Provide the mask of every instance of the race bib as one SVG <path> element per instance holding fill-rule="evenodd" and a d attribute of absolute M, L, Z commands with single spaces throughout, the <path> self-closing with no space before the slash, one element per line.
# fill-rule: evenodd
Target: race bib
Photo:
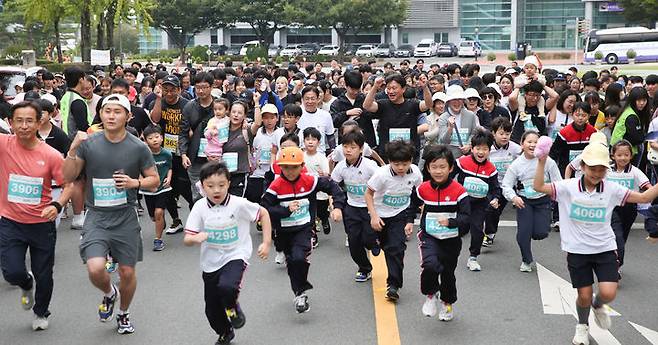
<path fill-rule="evenodd" d="M 221 143 L 226 143 L 228 140 L 229 136 L 229 132 L 230 120 L 229 122 L 227 118 L 226 120 L 220 120 L 217 126 L 218 136 L 218 142 Z"/>
<path fill-rule="evenodd" d="M 269 165 L 271 161 L 271 151 L 266 149 L 261 149 L 258 158 L 258 164 L 261 165 Z"/>
<path fill-rule="evenodd" d="M 533 183 L 534 179 L 529 179 L 522 182 L 524 189 L 524 193 L 526 198 L 531 199 L 536 199 L 541 197 L 545 195 L 545 194 L 535 191 L 533 187 Z"/>
<path fill-rule="evenodd" d="M 589 201 L 574 201 L 570 206 L 570 218 L 576 221 L 588 223 L 605 223 L 606 213 L 606 209 L 605 205 L 593 203 Z"/>
<path fill-rule="evenodd" d="M 208 234 L 207 244 L 217 247 L 224 249 L 230 249 L 236 246 L 239 239 L 237 222 L 233 221 L 227 222 L 210 222 L 206 225 L 205 230 Z"/>
<path fill-rule="evenodd" d="M 405 207 L 405 208 L 408 206 L 410 199 L 409 195 L 391 194 L 384 194 L 383 199 L 383 205 L 391 207 L 396 208 Z"/>
<path fill-rule="evenodd" d="M 468 135 L 469 129 L 467 128 L 461 128 L 457 129 L 453 129 L 450 141 L 450 145 L 453 146 L 461 146 L 469 144 Z M 460 142 L 460 138 L 461 140 L 461 145 Z"/>
<path fill-rule="evenodd" d="M 467 176 L 464 180 L 464 187 L 467 191 L 468 195 L 474 198 L 483 198 L 487 196 L 489 188 L 488 184 L 480 179 L 472 176 Z"/>
<path fill-rule="evenodd" d="M 22 204 L 35 205 L 40 204 L 43 190 L 43 178 L 31 177 L 13 174 L 10 174 L 8 186 L 8 193 L 7 197 L 9 202 Z"/>
<path fill-rule="evenodd" d="M 103 179 L 93 178 L 92 183 L 94 199 L 94 205 L 98 207 L 108 207 L 124 205 L 127 203 L 127 195 L 125 189 L 116 189 L 114 179 Z"/>
<path fill-rule="evenodd" d="M 308 199 L 303 199 L 299 200 L 300 207 L 288 217 L 281 219 L 281 227 L 290 227 L 303 225 L 308 223 L 311 221 L 310 216 L 309 202 Z M 282 202 L 281 206 L 288 208 L 291 202 Z"/>
<path fill-rule="evenodd" d="M 531 118 L 529 118 L 525 121 L 523 121 L 524 125 L 524 130 L 526 131 L 530 130 L 539 132 L 538 131 L 538 129 L 533 123 Z M 557 133 L 556 134 L 557 136 Z"/>
<path fill-rule="evenodd" d="M 430 235 L 438 239 L 444 239 L 453 238 L 458 236 L 458 228 L 455 227 L 453 228 L 442 225 L 439 222 L 440 219 L 444 219 L 456 218 L 456 213 L 427 213 L 425 220 L 425 232 Z"/>
<path fill-rule="evenodd" d="M 178 135 L 169 134 L 165 133 L 164 142 L 163 147 L 167 150 L 173 154 L 176 154 L 178 149 Z"/>
<path fill-rule="evenodd" d="M 208 143 L 208 140 L 205 138 L 201 138 L 200 141 L 198 152 L 197 156 L 200 157 L 204 158 L 208 156 L 205 154 L 205 150 Z"/>
<path fill-rule="evenodd" d="M 347 193 L 353 196 L 359 197 L 363 197 L 367 188 L 368 187 L 364 184 L 352 183 L 345 182 L 345 186 Z"/>
<path fill-rule="evenodd" d="M 507 170 L 513 161 L 513 157 L 510 155 L 506 155 L 508 156 L 500 157 L 490 157 L 490 160 L 494 165 L 500 176 L 504 176 Z"/>
<path fill-rule="evenodd" d="M 569 160 L 570 162 L 574 160 L 575 158 L 581 154 L 582 154 L 583 150 L 569 150 Z"/>
<path fill-rule="evenodd" d="M 396 140 L 411 141 L 411 137 L 410 130 L 409 128 L 390 128 L 389 131 L 389 142 L 395 141 Z"/>
<path fill-rule="evenodd" d="M 634 190 L 635 186 L 635 179 L 631 177 L 627 178 L 613 177 L 608 177 L 607 180 L 618 184 L 631 190 Z"/>
<path fill-rule="evenodd" d="M 226 165 L 229 171 L 230 172 L 234 172 L 238 170 L 238 153 L 236 152 L 229 152 L 227 153 L 223 153 L 222 158 L 222 160 Z"/>

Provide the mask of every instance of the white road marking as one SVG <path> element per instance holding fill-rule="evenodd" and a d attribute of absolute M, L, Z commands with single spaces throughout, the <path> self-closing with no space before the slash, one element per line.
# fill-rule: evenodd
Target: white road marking
<path fill-rule="evenodd" d="M 655 331 L 642 326 L 629 321 L 630 324 L 641 334 L 653 345 L 658 345 L 658 332 Z"/>

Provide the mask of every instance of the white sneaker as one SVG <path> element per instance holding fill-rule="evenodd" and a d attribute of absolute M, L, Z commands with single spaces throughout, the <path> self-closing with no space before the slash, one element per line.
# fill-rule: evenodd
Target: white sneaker
<path fill-rule="evenodd" d="M 606 330 L 610 328 L 611 324 L 611 319 L 608 310 L 609 308 L 607 304 L 603 304 L 600 308 L 592 308 L 594 313 L 595 319 L 596 324 L 602 329 Z"/>
<path fill-rule="evenodd" d="M 427 298 L 422 307 L 422 314 L 428 317 L 433 317 L 436 315 L 437 311 L 437 299 L 435 295 L 427 295 Z"/>
<path fill-rule="evenodd" d="M 45 317 L 40 317 L 36 315 L 35 316 L 32 325 L 32 329 L 35 331 L 44 330 L 48 329 L 49 324 L 47 318 Z"/>
<path fill-rule="evenodd" d="M 584 324 L 578 324 L 576 327 L 576 331 L 572 341 L 572 344 L 577 345 L 589 345 L 589 326 Z"/>
<path fill-rule="evenodd" d="M 469 257 L 468 261 L 467 262 L 467 268 L 471 271 L 481 271 L 481 267 L 479 263 L 478 262 L 476 257 Z"/>
<path fill-rule="evenodd" d="M 285 264 L 286 260 L 284 252 L 277 252 L 277 253 L 275 257 L 275 263 L 280 265 Z"/>
<path fill-rule="evenodd" d="M 345 247 L 349 247 L 349 243 L 348 238 L 346 235 L 345 242 Z"/>
<path fill-rule="evenodd" d="M 439 314 L 439 320 L 444 321 L 450 321 L 454 318 L 453 309 L 452 305 L 444 302 L 441 302 L 441 308 Z"/>
<path fill-rule="evenodd" d="M 520 266 L 520 271 L 523 272 L 532 272 L 532 263 L 528 264 L 524 262 L 522 262 Z"/>
<path fill-rule="evenodd" d="M 74 215 L 72 220 L 71 227 L 72 230 L 82 230 L 85 218 L 85 217 L 84 213 L 82 213 L 78 215 Z"/>

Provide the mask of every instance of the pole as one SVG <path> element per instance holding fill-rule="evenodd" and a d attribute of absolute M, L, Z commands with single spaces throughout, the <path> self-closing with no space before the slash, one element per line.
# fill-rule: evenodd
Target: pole
<path fill-rule="evenodd" d="M 578 44 L 579 24 L 579 19 L 580 18 L 576 17 L 575 28 L 574 36 L 575 36 L 574 56 L 574 65 L 577 65 L 578 63 Z"/>
<path fill-rule="evenodd" d="M 119 27 L 119 48 L 120 60 L 120 64 L 123 65 L 123 61 L 122 42 L 122 18 L 120 18 Z"/>

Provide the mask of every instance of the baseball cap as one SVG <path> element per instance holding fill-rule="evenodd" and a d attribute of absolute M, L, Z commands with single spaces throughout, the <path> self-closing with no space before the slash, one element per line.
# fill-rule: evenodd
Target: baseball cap
<path fill-rule="evenodd" d="M 167 75 L 167 76 L 163 78 L 162 86 L 163 85 L 167 84 L 171 85 L 175 87 L 180 87 L 180 82 L 179 78 L 174 75 Z"/>
<path fill-rule="evenodd" d="M 267 103 L 261 109 L 261 114 L 268 113 L 278 115 L 278 109 L 275 104 Z"/>
<path fill-rule="evenodd" d="M 129 112 L 131 111 L 131 107 L 128 98 L 120 94 L 113 94 L 106 96 L 103 100 L 101 107 L 103 107 L 108 104 L 115 104 L 119 105 L 123 107 Z"/>
<path fill-rule="evenodd" d="M 608 147 L 600 142 L 590 142 L 583 151 L 582 156 L 582 160 L 586 165 L 591 166 L 609 166 L 610 162 L 610 157 Z"/>
<path fill-rule="evenodd" d="M 508 68 L 505 72 L 505 74 L 514 74 L 518 73 L 517 70 L 516 70 L 513 68 Z"/>
<path fill-rule="evenodd" d="M 563 73 L 559 73 L 555 76 L 554 81 L 565 81 L 566 79 L 564 74 Z"/>
<path fill-rule="evenodd" d="M 445 93 L 441 92 L 437 92 L 433 94 L 432 98 L 432 102 L 437 101 L 435 100 L 440 100 L 445 103 L 447 102 L 447 96 Z"/>
<path fill-rule="evenodd" d="M 284 165 L 302 165 L 304 162 L 304 153 L 300 148 L 296 147 L 286 147 L 281 150 L 281 154 L 279 159 L 277 162 L 279 166 Z"/>

